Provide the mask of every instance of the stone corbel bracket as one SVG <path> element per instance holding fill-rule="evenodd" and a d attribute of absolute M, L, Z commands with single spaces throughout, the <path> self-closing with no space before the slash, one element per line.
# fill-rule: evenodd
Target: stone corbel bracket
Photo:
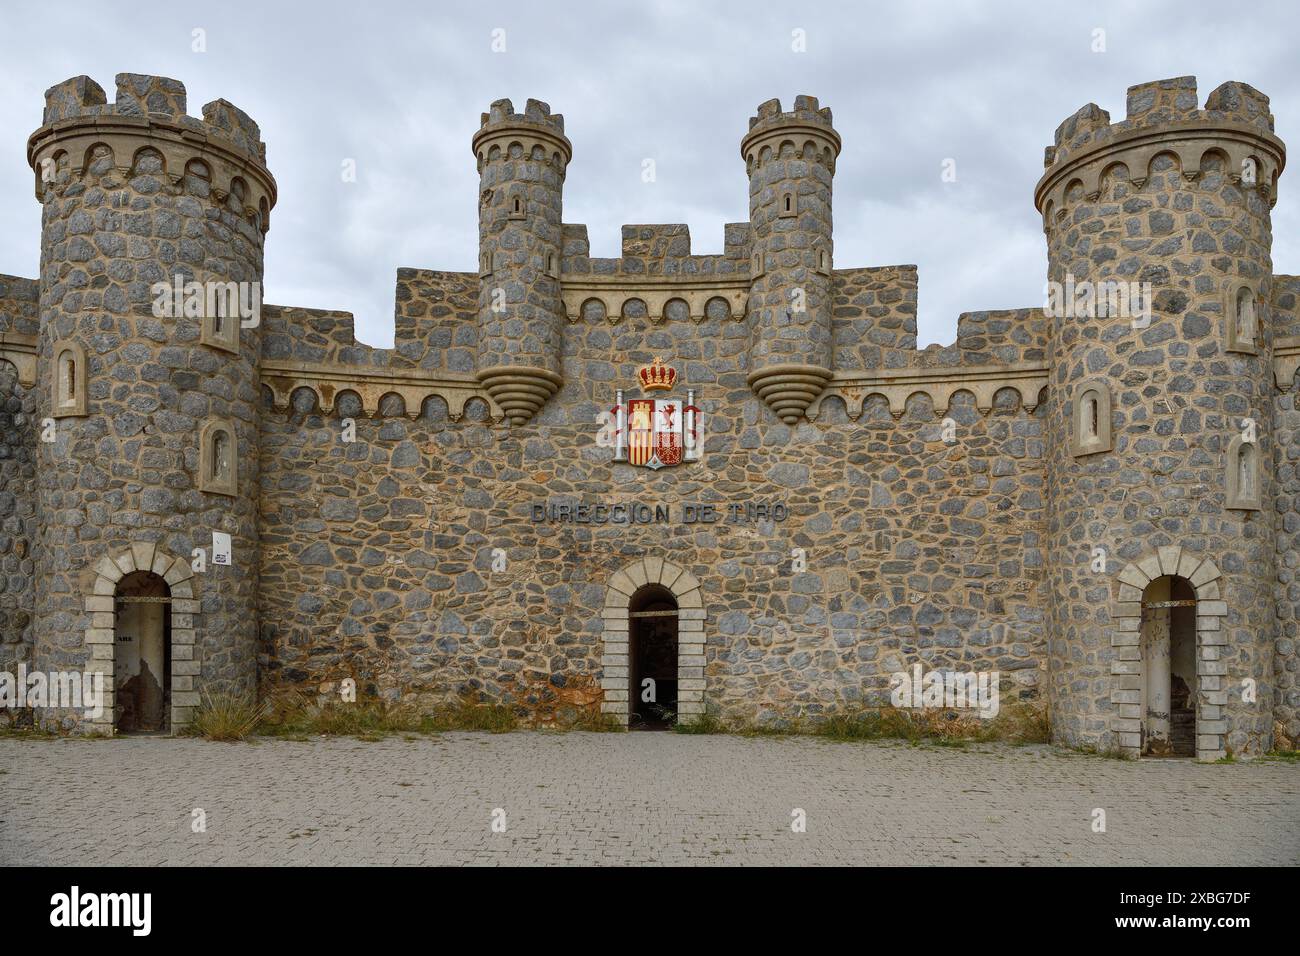
<path fill-rule="evenodd" d="M 1300 336 L 1276 337 L 1273 347 L 1273 365 L 1276 386 L 1283 391 L 1289 390 L 1293 385 L 1296 373 L 1300 368 Z"/>
<path fill-rule="evenodd" d="M 26 387 L 35 386 L 37 377 L 37 349 L 36 336 L 10 332 L 0 332 L 0 360 L 10 362 L 17 371 L 20 384 Z"/>
<path fill-rule="evenodd" d="M 859 373 L 837 372 L 821 394 L 808 407 L 806 414 L 809 421 L 815 421 L 825 400 L 832 395 L 844 401 L 849 417 L 854 420 L 860 418 L 866 401 L 873 395 L 881 395 L 888 401 L 891 413 L 895 419 L 901 418 L 911 397 L 918 394 L 928 396 L 937 415 L 946 414 L 954 394 L 966 391 L 974 396 L 977 408 L 985 414 L 992 410 L 995 394 L 1003 388 L 1014 388 L 1019 394 L 1022 407 L 1028 412 L 1037 407 L 1039 394 L 1048 383 L 1048 365 L 1035 363 L 1009 366 L 995 365 L 959 367 L 911 367 L 895 369 L 876 369 Z"/>
<path fill-rule="evenodd" d="M 657 324 L 664 321 L 666 305 L 675 298 L 686 302 L 691 320 L 697 322 L 704 321 L 707 303 L 716 298 L 726 301 L 732 320 L 742 320 L 745 316 L 751 281 L 748 275 L 699 277 L 684 275 L 656 276 L 602 276 L 565 274 L 562 279 L 562 298 L 569 321 L 582 322 L 584 306 L 592 300 L 600 302 L 607 322 L 614 323 L 621 321 L 626 303 L 637 299 L 645 303 L 650 321 Z"/>
<path fill-rule="evenodd" d="M 264 361 L 260 367 L 261 383 L 271 389 L 276 411 L 288 411 L 294 390 L 305 387 L 314 391 L 322 412 L 333 412 L 339 393 L 350 391 L 359 395 L 365 415 L 378 418 L 381 400 L 392 393 L 402 398 L 407 418 L 418 419 L 426 399 L 435 395 L 447 404 L 449 419 L 459 421 L 469 400 L 477 398 L 487 403 L 492 421 L 499 424 L 506 414 L 474 377 L 443 373 L 432 375 L 418 369 L 401 369 L 350 367 L 274 361 Z"/>

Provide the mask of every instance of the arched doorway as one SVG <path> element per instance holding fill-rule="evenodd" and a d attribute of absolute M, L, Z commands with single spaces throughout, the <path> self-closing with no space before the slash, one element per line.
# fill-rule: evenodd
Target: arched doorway
<path fill-rule="evenodd" d="M 165 580 L 153 572 L 137 570 L 123 576 L 117 583 L 114 598 L 114 695 L 116 728 L 123 732 L 167 732 L 170 728 L 171 693 L 171 591 Z"/>
<path fill-rule="evenodd" d="M 636 591 L 628 605 L 629 629 L 629 671 L 630 729 L 669 729 L 676 720 L 678 707 L 678 604 L 671 591 L 659 584 L 647 584 Z"/>
<path fill-rule="evenodd" d="M 1140 684 L 1142 723 L 1141 754 L 1145 756 L 1195 757 L 1196 753 L 1196 708 L 1198 696 L 1196 593 L 1190 582 L 1177 575 L 1165 575 L 1152 580 L 1143 591 L 1141 605 L 1141 679 Z"/>

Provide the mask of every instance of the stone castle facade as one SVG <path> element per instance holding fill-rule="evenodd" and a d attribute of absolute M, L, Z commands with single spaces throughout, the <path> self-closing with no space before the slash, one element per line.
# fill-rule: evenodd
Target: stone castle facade
<path fill-rule="evenodd" d="M 167 78 L 119 74 L 114 102 L 87 76 L 54 86 L 27 150 L 43 212 L 39 279 L 0 278 L 0 668 L 100 670 L 117 693 L 101 718 L 59 715 L 64 725 L 109 730 L 150 699 L 135 686 L 147 672 L 171 729 L 186 723 L 204 690 L 267 693 L 286 685 L 328 693 L 350 677 L 364 693 L 447 699 L 470 692 L 548 724 L 586 708 L 634 720 L 646 647 L 668 648 L 674 712 L 767 722 L 889 704 L 892 675 L 912 669 L 997 673 L 1003 698 L 1042 702 L 1058 742 L 1158 753 L 1188 745 L 1202 759 L 1261 752 L 1300 733 L 1296 643 L 1300 601 L 1300 416 L 1292 383 L 1300 360 L 1300 278 L 1272 273 L 1270 214 L 1285 156 L 1264 94 L 1226 82 L 1200 105 L 1192 77 L 1132 87 L 1123 122 L 1090 104 L 1059 126 L 1034 195 L 1046 235 L 1049 282 L 1126 293 L 1094 308 L 1039 307 L 961 315 L 954 344 L 916 350 L 916 268 L 835 264 L 831 188 L 841 144 L 828 109 L 809 96 L 761 105 L 740 142 L 750 195 L 749 222 L 727 225 L 722 255 L 693 255 L 685 225 L 625 225 L 620 258 L 591 258 L 584 226 L 563 223 L 562 196 L 572 145 L 546 104 L 495 102 L 471 141 L 481 180 L 478 272 L 397 271 L 395 348 L 358 344 L 350 314 L 260 303 L 264 245 L 277 193 L 257 124 L 225 100 L 189 117 L 183 85 Z M 647 465 L 626 412 L 657 395 L 688 419 Z M 229 537 L 230 563 L 215 562 L 213 532 Z"/>

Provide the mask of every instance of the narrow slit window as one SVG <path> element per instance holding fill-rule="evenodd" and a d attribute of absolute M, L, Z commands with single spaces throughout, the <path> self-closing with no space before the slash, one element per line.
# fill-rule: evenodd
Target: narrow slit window
<path fill-rule="evenodd" d="M 55 417 L 86 415 L 87 370 L 84 352 L 75 342 L 57 343 L 54 350 L 55 357 L 53 383 L 53 413 Z"/>
<path fill-rule="evenodd" d="M 77 365 L 75 356 L 69 351 L 64 351 L 60 357 L 61 377 L 60 406 L 65 408 L 75 403 L 77 384 Z"/>
<path fill-rule="evenodd" d="M 1224 297 L 1224 308 L 1227 344 L 1227 351 L 1252 354 L 1257 353 L 1257 340 L 1260 323 L 1259 307 L 1255 290 L 1248 285 L 1230 286 Z"/>
<path fill-rule="evenodd" d="M 241 313 L 241 283 L 213 281 L 208 283 L 204 295 L 204 303 L 202 313 L 200 342 L 228 352 L 237 353 L 239 346 L 239 317 Z"/>
<path fill-rule="evenodd" d="M 1226 492 L 1226 508 L 1243 510 L 1261 510 L 1261 481 L 1259 471 L 1260 456 L 1255 441 L 1244 441 L 1241 435 L 1236 435 L 1229 445 L 1227 459 Z"/>
<path fill-rule="evenodd" d="M 222 481 L 228 477 L 230 466 L 230 441 L 228 433 L 223 430 L 216 430 L 212 438 L 212 460 L 211 464 L 212 472 L 210 476 L 214 481 Z"/>
<path fill-rule="evenodd" d="M 1071 441 L 1071 453 L 1076 457 L 1112 450 L 1111 426 L 1110 394 L 1108 385 L 1102 381 L 1084 384 L 1078 394 L 1073 411 L 1073 425 Z"/>
<path fill-rule="evenodd" d="M 201 491 L 232 496 L 237 493 L 237 465 L 234 427 L 229 421 L 210 421 L 204 426 L 201 436 L 198 483 Z"/>
<path fill-rule="evenodd" d="M 1238 342 L 1254 344 L 1256 320 L 1254 298 L 1249 288 L 1241 288 L 1237 295 L 1236 317 Z"/>

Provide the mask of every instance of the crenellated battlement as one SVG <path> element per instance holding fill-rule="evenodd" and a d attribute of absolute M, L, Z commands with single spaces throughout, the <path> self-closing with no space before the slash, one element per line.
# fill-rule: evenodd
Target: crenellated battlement
<path fill-rule="evenodd" d="M 472 138 L 472 148 L 477 158 L 480 173 L 484 164 L 495 157 L 511 157 L 513 147 L 519 147 L 521 157 L 544 160 L 559 170 L 561 177 L 572 156 L 572 145 L 564 133 L 564 119 L 562 114 L 552 114 L 549 105 L 541 101 L 529 98 L 523 113 L 516 113 L 510 99 L 500 99 L 493 102 L 488 112 L 482 113 L 480 129 Z"/>
<path fill-rule="evenodd" d="M 833 126 L 830 107 L 820 107 L 817 97 L 803 95 L 796 97 L 792 111 L 783 111 L 779 99 L 768 100 L 759 106 L 756 115 L 750 118 L 748 131 L 742 140 L 740 150 L 750 173 L 788 150 L 790 155 L 809 156 L 827 167 L 832 172 L 842 144 Z"/>
<path fill-rule="evenodd" d="M 36 197 L 41 200 L 47 187 L 115 169 L 124 178 L 132 175 L 142 155 L 157 155 L 163 171 L 175 185 L 189 174 L 210 182 L 214 198 L 223 203 L 232 200 L 243 214 L 265 232 L 278 194 L 276 184 L 266 165 L 266 147 L 257 124 L 243 111 L 222 98 L 204 105 L 201 119 L 188 115 L 186 89 L 177 79 L 124 72 L 116 76 L 116 100 L 110 104 L 102 87 L 88 76 L 76 76 L 50 88 L 45 94 L 44 125 L 30 136 L 26 155 L 35 174 Z"/>
<path fill-rule="evenodd" d="M 1186 181 L 1197 180 L 1210 157 L 1227 165 L 1225 172 L 1246 188 L 1259 188 L 1271 207 L 1276 201 L 1277 178 L 1285 164 L 1285 146 L 1273 133 L 1274 123 L 1267 96 L 1243 82 L 1227 81 L 1207 96 L 1203 110 L 1198 107 L 1196 78 L 1187 76 L 1144 83 L 1128 88 L 1126 119 L 1112 124 L 1109 113 L 1093 102 L 1085 105 L 1057 126 L 1053 145 L 1045 148 L 1044 165 L 1046 170 L 1035 191 L 1035 205 L 1044 215 L 1044 228 L 1049 227 L 1053 217 L 1064 215 L 1074 189 L 1080 197 L 1095 197 L 1099 192 L 1103 175 L 1121 173 L 1139 190 L 1150 177 L 1151 165 L 1160 155 L 1173 155 Z"/>

